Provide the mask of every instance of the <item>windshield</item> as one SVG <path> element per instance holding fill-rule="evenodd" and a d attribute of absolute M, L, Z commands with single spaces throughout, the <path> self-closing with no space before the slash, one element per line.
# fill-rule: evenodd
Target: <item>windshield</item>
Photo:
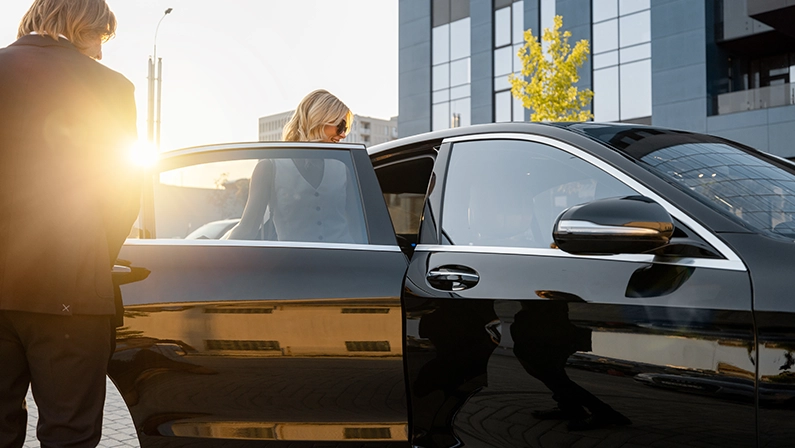
<path fill-rule="evenodd" d="M 569 128 L 587 134 L 612 146 L 633 159 L 640 161 L 642 166 L 661 178 L 680 186 L 683 190 L 709 206 L 742 221 L 746 226 L 758 231 L 795 238 L 795 165 L 740 146 L 714 136 L 655 128 L 623 125 L 577 124 Z"/>
<path fill-rule="evenodd" d="M 709 143 L 690 143 L 659 149 L 640 158 L 643 162 L 647 163 L 656 174 L 673 180 L 685 187 L 690 192 L 711 205 L 740 219 L 753 228 L 790 237 L 795 236 L 795 174 L 789 171 L 727 144 Z"/>

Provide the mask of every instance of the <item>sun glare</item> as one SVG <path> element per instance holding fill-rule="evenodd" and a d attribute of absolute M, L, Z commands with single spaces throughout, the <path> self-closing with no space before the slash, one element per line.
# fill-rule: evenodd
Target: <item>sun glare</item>
<path fill-rule="evenodd" d="M 147 142 L 138 140 L 130 149 L 128 159 L 133 165 L 141 167 L 152 167 L 158 160 L 159 154 L 155 146 Z"/>

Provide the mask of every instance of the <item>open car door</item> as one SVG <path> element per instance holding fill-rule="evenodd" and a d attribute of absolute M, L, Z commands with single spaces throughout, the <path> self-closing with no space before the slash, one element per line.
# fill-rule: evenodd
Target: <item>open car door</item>
<path fill-rule="evenodd" d="M 167 154 L 151 173 L 135 238 L 127 239 L 119 260 L 129 267 L 116 273 L 124 303 L 124 322 L 117 332 L 117 346 L 108 371 L 129 407 L 142 446 L 219 446 L 262 446 L 298 446 L 302 441 L 374 446 L 407 446 L 407 413 L 403 367 L 403 337 L 400 295 L 407 260 L 398 247 L 382 193 L 363 145 L 279 142 L 225 145 L 185 149 Z M 234 228 L 246 209 L 267 211 L 258 219 L 256 232 L 236 232 Z M 270 187 L 269 206 L 249 204 L 249 188 Z M 320 169 L 320 175 L 304 177 L 308 165 Z M 258 180 L 256 170 L 265 172 L 267 178 Z"/>

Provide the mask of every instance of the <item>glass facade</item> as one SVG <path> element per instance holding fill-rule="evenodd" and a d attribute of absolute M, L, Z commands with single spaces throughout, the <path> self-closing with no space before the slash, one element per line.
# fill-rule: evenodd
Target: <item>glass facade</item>
<path fill-rule="evenodd" d="M 436 0 L 433 4 L 432 53 L 432 130 L 471 125 L 470 83 L 470 23 L 468 2 L 459 2 L 447 0 Z M 467 8 L 461 8 L 464 3 Z"/>
<path fill-rule="evenodd" d="M 651 53 L 650 0 L 592 0 L 592 34 L 594 110 L 594 121 L 640 121 L 651 116 Z"/>
<path fill-rule="evenodd" d="M 521 0 L 502 5 L 495 1 L 494 22 L 494 62 L 493 66 L 494 90 L 494 122 L 524 121 L 525 111 L 520 100 L 512 97 L 508 77 L 512 73 L 521 77 L 521 60 L 516 56 L 524 41 L 523 37 L 524 29 L 524 1 Z"/>

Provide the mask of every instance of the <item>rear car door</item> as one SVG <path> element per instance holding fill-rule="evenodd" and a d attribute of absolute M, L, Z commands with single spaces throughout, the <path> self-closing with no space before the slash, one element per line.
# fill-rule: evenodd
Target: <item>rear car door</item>
<path fill-rule="evenodd" d="M 330 442 L 336 446 L 407 446 L 407 413 L 403 375 L 402 326 L 400 292 L 407 261 L 397 245 L 388 212 L 366 151 L 363 146 L 340 144 L 276 144 L 256 143 L 193 148 L 166 155 L 151 175 L 137 228 L 122 250 L 116 276 L 124 301 L 124 322 L 117 332 L 117 345 L 108 371 L 129 407 L 142 446 L 299 446 Z M 298 164 L 311 161 L 322 166 L 322 182 L 301 186 L 302 201 L 313 201 L 311 209 L 279 218 L 268 208 L 256 233 L 241 238 L 226 229 L 240 218 L 247 203 L 254 168 L 264 160 L 299 174 Z M 331 223 L 335 216 L 325 210 L 337 201 L 345 201 L 347 229 Z M 290 212 L 290 189 L 283 188 L 279 202 Z"/>
<path fill-rule="evenodd" d="M 404 294 L 407 339 L 406 354 L 413 444 L 424 447 L 481 446 L 573 446 L 577 445 L 686 446 L 753 446 L 757 440 L 754 395 L 755 350 L 749 275 L 740 258 L 711 232 L 650 188 L 586 151 L 558 139 L 528 134 L 481 135 L 447 139 L 439 150 L 416 248 L 408 270 Z M 558 214 L 568 207 L 597 199 L 641 194 L 658 202 L 673 216 L 677 237 L 705 250 L 681 257 L 647 255 L 569 255 L 553 245 L 552 228 Z"/>

